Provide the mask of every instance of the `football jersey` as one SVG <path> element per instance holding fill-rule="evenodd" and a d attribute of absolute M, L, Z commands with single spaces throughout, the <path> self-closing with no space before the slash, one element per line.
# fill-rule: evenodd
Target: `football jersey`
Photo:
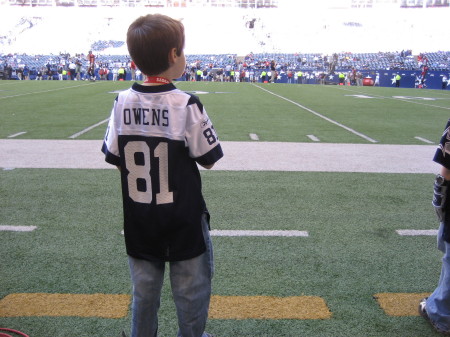
<path fill-rule="evenodd" d="M 447 123 L 446 128 L 442 136 L 434 157 L 434 161 L 440 164 L 448 169 L 450 169 L 450 119 Z"/>
<path fill-rule="evenodd" d="M 203 106 L 197 97 L 177 89 L 172 83 L 158 86 L 145 86 L 135 83 L 131 88 L 120 93 L 115 100 L 102 148 L 106 162 L 121 167 L 122 195 L 123 199 L 125 240 L 127 253 L 136 258 L 151 260 L 177 261 L 193 258 L 203 253 L 206 249 L 202 232 L 201 219 L 207 209 L 202 195 L 200 174 L 196 163 L 211 165 L 221 158 L 223 154 L 216 132 Z"/>

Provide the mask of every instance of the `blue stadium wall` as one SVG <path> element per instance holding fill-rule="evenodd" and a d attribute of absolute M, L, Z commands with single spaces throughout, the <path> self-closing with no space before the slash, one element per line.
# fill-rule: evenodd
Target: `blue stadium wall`
<path fill-rule="evenodd" d="M 378 73 L 379 77 L 379 86 L 384 87 L 395 87 L 395 76 L 399 73 L 401 77 L 400 86 L 402 88 L 418 88 L 418 79 L 421 75 L 421 71 L 409 71 L 387 70 L 382 70 L 376 71 L 372 70 L 370 71 L 361 71 L 363 78 L 369 77 L 375 80 Z M 442 89 L 442 79 L 445 74 L 450 79 L 450 73 L 447 71 L 429 71 L 425 79 L 425 87 L 428 89 Z M 331 85 L 335 84 L 335 85 L 339 84 L 338 72 L 332 75 L 328 74 L 325 79 L 325 84 Z M 318 77 L 304 79 L 303 84 L 320 84 L 320 81 Z M 282 73 L 280 77 L 277 81 L 277 83 L 287 83 L 288 79 L 286 73 Z M 255 77 L 261 83 L 261 79 L 258 72 L 255 72 Z M 131 75 L 128 71 L 126 78 L 126 80 L 131 80 Z M 112 75 L 111 72 L 108 76 L 108 80 L 112 80 Z M 35 80 L 35 74 L 29 77 Z M 53 79 L 57 80 L 58 76 L 54 75 Z M 450 85 L 448 85 L 446 90 L 450 90 Z M 310 71 L 305 71 L 305 73 L 313 73 Z M 13 79 L 17 79 L 17 77 L 13 75 Z M 43 80 L 47 79 L 46 74 Z M 344 73 L 349 72 L 346 69 Z M 99 79 L 98 74 L 96 79 Z M 177 80 L 184 80 L 181 78 Z"/>
<path fill-rule="evenodd" d="M 395 76 L 399 73 L 401 77 L 400 86 L 402 88 L 416 88 L 418 81 L 422 71 L 388 70 L 380 70 L 376 71 L 370 70 L 372 71 L 361 71 L 363 78 L 369 77 L 375 80 L 378 73 L 379 77 L 379 86 L 386 87 L 395 87 Z M 442 89 L 442 79 L 445 74 L 450 79 L 450 75 L 448 71 L 429 71 L 425 79 L 425 86 L 429 89 Z M 339 72 L 333 75 L 326 75 L 326 84 L 338 84 L 339 80 L 338 75 Z M 311 78 L 305 81 L 308 84 L 319 84 L 320 82 L 318 78 Z M 283 73 L 281 80 L 278 80 L 277 83 L 287 83 L 287 75 Z M 346 69 L 344 73 L 349 72 Z M 448 88 L 450 88 L 449 84 Z"/>
<path fill-rule="evenodd" d="M 378 73 L 379 77 L 379 86 L 384 87 L 395 87 L 395 78 L 398 73 L 401 77 L 400 86 L 402 88 L 417 88 L 421 71 L 414 71 L 382 70 L 378 70 L 376 71 L 372 70 L 370 71 L 360 71 L 364 78 L 369 77 L 375 80 Z M 445 74 L 450 79 L 450 75 L 448 71 L 429 71 L 425 79 L 425 88 L 432 89 L 442 89 L 442 79 Z M 332 75 L 328 74 L 325 79 L 325 84 L 333 85 L 334 84 L 339 84 L 338 72 Z M 320 84 L 320 81 L 318 77 L 310 78 L 303 81 L 304 84 Z M 286 73 L 282 73 L 280 77 L 277 81 L 277 83 L 287 83 L 288 79 Z M 261 82 L 261 79 L 256 71 L 255 75 L 258 79 L 258 82 Z M 446 87 L 450 90 L 450 84 Z M 348 69 L 342 72 L 347 73 Z M 310 73 L 312 71 L 304 71 Z M 295 82 L 293 78 L 291 82 Z"/>

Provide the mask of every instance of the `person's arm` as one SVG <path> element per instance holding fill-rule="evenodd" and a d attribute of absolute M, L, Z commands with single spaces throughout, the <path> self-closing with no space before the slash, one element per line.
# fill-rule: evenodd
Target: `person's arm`
<path fill-rule="evenodd" d="M 446 181 L 450 181 L 450 169 L 445 168 L 447 167 L 442 166 L 440 174 L 443 176 Z"/>
<path fill-rule="evenodd" d="M 433 194 L 433 198 L 432 203 L 435 209 L 438 218 L 440 222 L 445 222 L 445 213 L 447 210 L 450 202 L 448 198 L 450 175 L 450 170 L 443 165 L 441 168 L 440 174 L 437 175 L 434 182 Z"/>

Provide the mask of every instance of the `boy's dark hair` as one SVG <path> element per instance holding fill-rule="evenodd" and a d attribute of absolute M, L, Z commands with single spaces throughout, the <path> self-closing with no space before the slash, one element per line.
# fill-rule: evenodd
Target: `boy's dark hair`
<path fill-rule="evenodd" d="M 169 68 L 169 52 L 175 47 L 179 57 L 184 49 L 185 40 L 183 24 L 179 21 L 164 15 L 158 14 L 151 14 L 137 18 L 130 26 L 127 33 L 127 42 L 129 54 L 136 65 L 145 75 L 156 75 L 161 73 Z"/>

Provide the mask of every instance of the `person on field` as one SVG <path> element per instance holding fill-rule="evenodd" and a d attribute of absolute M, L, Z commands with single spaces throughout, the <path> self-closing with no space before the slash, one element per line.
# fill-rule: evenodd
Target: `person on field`
<path fill-rule="evenodd" d="M 209 170 L 224 155 L 212 122 L 198 97 L 177 89 L 171 80 L 181 77 L 186 67 L 184 51 L 185 38 L 183 23 L 164 15 L 150 14 L 138 18 L 130 26 L 127 33 L 127 42 L 129 53 L 136 65 L 147 77 L 143 84 L 134 83 L 131 88 L 120 93 L 114 103 L 102 150 L 108 163 L 116 165 L 121 172 L 125 242 L 133 288 L 131 337 L 156 337 L 158 330 L 158 312 L 166 265 L 170 267 L 169 276 L 178 319 L 178 337 L 207 337 L 212 335 L 205 332 L 211 294 L 211 283 L 214 270 L 212 246 L 210 237 L 209 214 L 202 194 L 201 179 L 197 164 Z"/>
<path fill-rule="evenodd" d="M 450 121 L 449 119 L 437 150 L 434 156 L 434 161 L 441 165 L 440 173 L 436 177 L 434 183 L 433 204 L 440 224 L 437 239 L 437 246 L 439 250 L 443 252 L 441 275 L 437 286 L 433 293 L 428 297 L 421 300 L 419 304 L 419 314 L 427 320 L 439 332 L 450 336 L 450 194 Z"/>

